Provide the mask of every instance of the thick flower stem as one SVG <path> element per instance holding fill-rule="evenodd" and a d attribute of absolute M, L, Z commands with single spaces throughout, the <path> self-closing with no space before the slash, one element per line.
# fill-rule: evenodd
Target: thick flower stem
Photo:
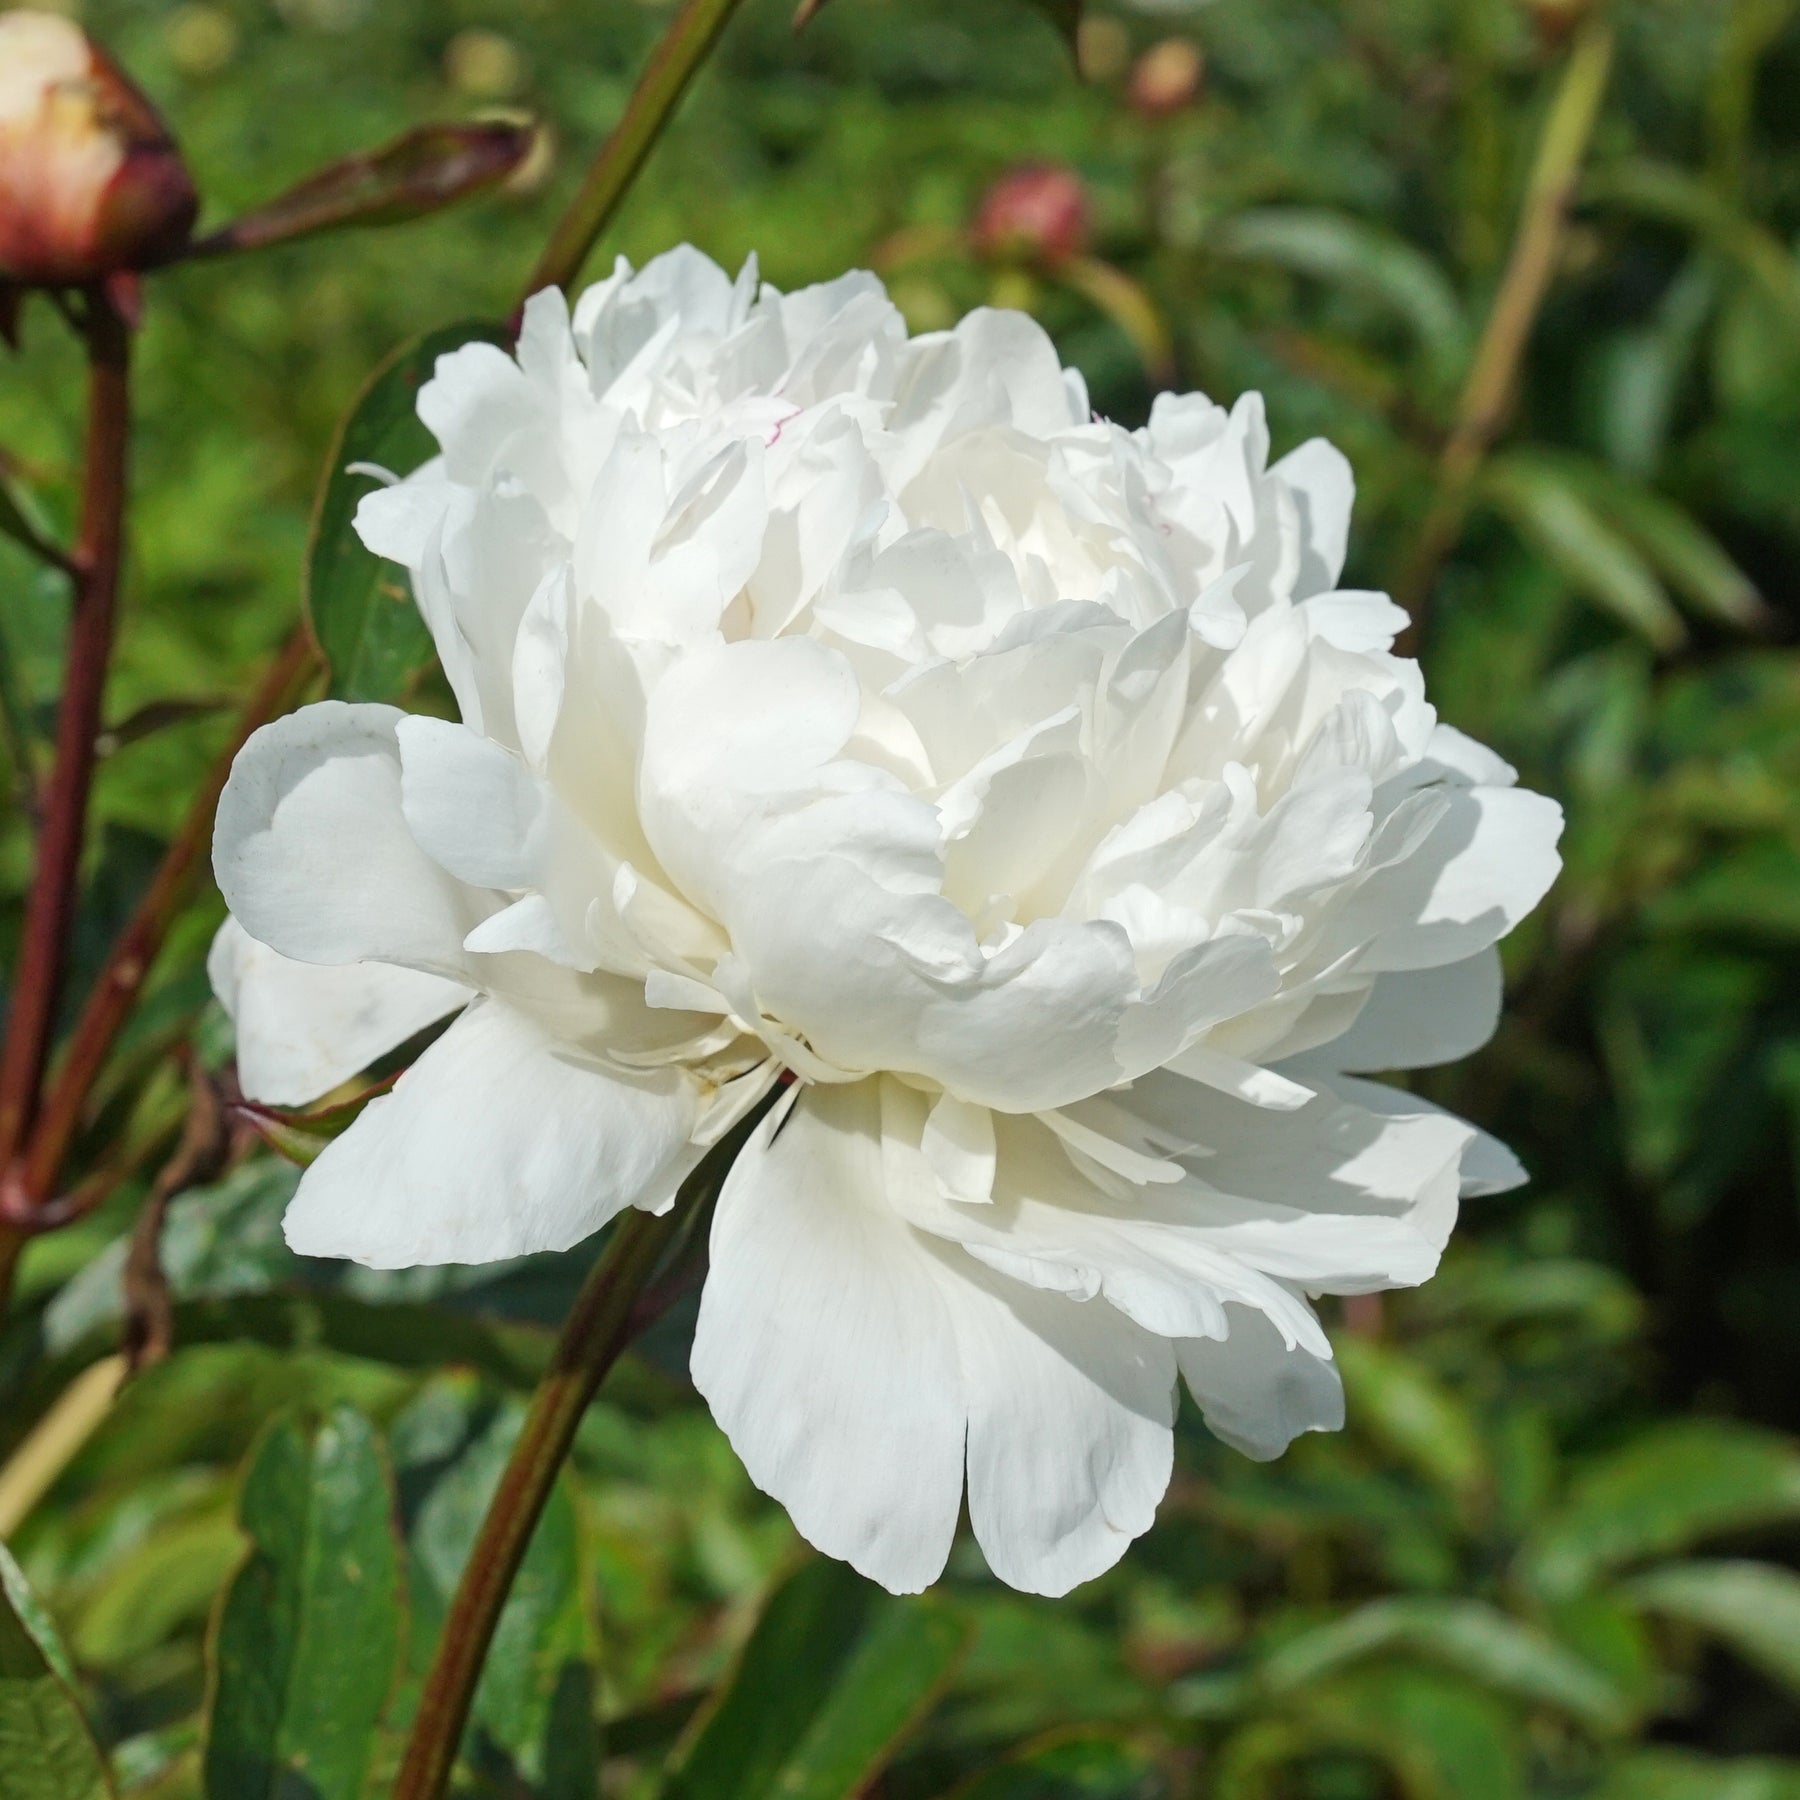
<path fill-rule="evenodd" d="M 23 1179 L 25 1198 L 41 1202 L 54 1188 L 89 1094 L 121 1027 L 130 1015 L 168 931 L 178 915 L 210 844 L 213 816 L 236 755 L 250 735 L 292 704 L 316 666 L 317 656 L 309 633 L 301 626 L 283 646 L 240 715 L 231 742 L 213 764 L 150 883 L 112 949 L 84 1005 L 46 1095 L 26 1149 Z"/>
<path fill-rule="evenodd" d="M 686 0 L 647 63 L 620 119 L 602 147 L 527 282 L 525 297 L 552 286 L 566 288 L 575 280 L 599 236 L 613 216 L 702 62 L 712 49 L 741 0 Z"/>
<path fill-rule="evenodd" d="M 0 1170 L 9 1169 L 31 1124 L 49 1048 L 64 977 L 115 617 L 121 563 L 130 421 L 129 390 L 130 327 L 107 293 L 98 285 L 87 292 L 83 326 L 90 367 L 86 459 L 68 661 L 58 723 L 55 759 L 47 790 L 33 882 L 27 899 L 18 968 L 0 1067 Z"/>
<path fill-rule="evenodd" d="M 585 1408 L 620 1353 L 649 1320 L 644 1294 L 664 1255 L 697 1221 L 691 1181 L 676 1204 L 661 1216 L 631 1210 L 623 1215 L 578 1297 L 479 1532 L 453 1601 L 423 1693 L 391 1800 L 439 1800 L 445 1792 L 482 1667 L 498 1618 Z"/>
<path fill-rule="evenodd" d="M 1614 28 L 1598 17 L 1586 24 L 1571 50 L 1541 135 L 1510 255 L 1462 389 L 1454 424 L 1440 456 L 1436 495 L 1409 560 L 1395 586 L 1394 597 L 1415 621 L 1408 636 L 1416 639 L 1438 569 L 1461 535 L 1476 477 L 1511 408 L 1520 366 L 1562 252 L 1570 210 L 1607 86 L 1614 50 Z"/>

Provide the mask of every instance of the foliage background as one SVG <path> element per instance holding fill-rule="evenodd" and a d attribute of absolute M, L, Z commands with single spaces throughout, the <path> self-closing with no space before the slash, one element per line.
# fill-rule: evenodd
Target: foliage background
<path fill-rule="evenodd" d="M 803 1572 L 787 1603 L 862 1645 L 925 1620 L 950 1636 L 851 1775 L 717 1755 L 690 1717 L 799 1553 L 685 1385 L 678 1319 L 618 1374 L 591 1415 L 507 1619 L 460 1777 L 467 1795 L 832 1794 L 873 1778 L 881 1795 L 1754 1800 L 1800 1796 L 1800 1262 L 1800 613 L 1800 25 L 1793 0 L 1617 0 L 1620 51 L 1579 207 L 1509 423 L 1433 596 L 1423 650 L 1435 702 L 1569 807 L 1566 877 L 1508 948 L 1510 1017 L 1488 1052 L 1421 1085 L 1512 1141 L 1535 1176 L 1522 1193 L 1473 1205 L 1436 1283 L 1334 1323 L 1350 1391 L 1350 1429 L 1257 1468 L 1184 1419 L 1176 1482 L 1157 1527 L 1114 1574 L 1058 1604 L 1001 1591 L 966 1546 L 940 1599 L 888 1613 L 837 1578 Z M 1130 332 L 1056 273 L 976 255 L 964 230 L 992 180 L 1036 157 L 1073 165 L 1089 190 L 1096 256 L 1130 274 L 1168 330 L 1180 386 L 1267 393 L 1278 451 L 1323 430 L 1351 454 L 1361 486 L 1348 582 L 1393 586 L 1431 499 L 1436 451 L 1505 258 L 1572 6 L 1509 0 L 1235 0 L 1095 14 L 1079 85 L 1052 30 L 1015 0 L 835 0 L 797 43 L 775 0 L 752 0 L 605 246 L 641 259 L 683 238 L 791 287 L 879 257 L 918 328 L 989 298 L 1037 310 L 1111 416 L 1140 419 L 1153 391 Z M 58 1627 L 122 1792 L 155 1796 L 372 1793 L 534 1369 L 586 1260 L 581 1254 L 446 1280 L 299 1266 L 276 1226 L 292 1172 L 264 1155 L 175 1206 L 166 1254 L 181 1300 L 177 1354 L 129 1388 L 10 1540 Z M 502 309 L 665 17 L 653 0 L 95 0 L 82 14 L 167 109 L 219 219 L 327 160 L 424 119 L 523 105 L 552 123 L 555 153 L 537 181 L 439 219 L 159 277 L 143 346 L 132 556 L 82 954 L 90 971 L 229 726 L 227 710 L 295 618 L 311 500 L 333 428 L 373 364 L 407 335 Z M 405 1604 L 316 1623 L 374 1707 L 375 1764 L 293 1763 L 287 1788 L 218 1748 L 231 1658 L 285 1654 L 223 1603 L 253 1535 L 275 1568 L 286 1524 L 239 1488 L 253 1452 L 304 1489 L 337 1456 L 372 1471 L 380 1503 L 317 1541 L 392 1544 Z M 0 1453 L 119 1332 L 119 1265 L 140 1190 L 128 1187 L 88 1222 L 33 1244 L 0 1360 Z M 103 1097 L 115 1120 L 154 1118 L 180 1100 L 167 1049 L 192 1028 L 216 1058 L 229 1050 L 199 965 L 219 904 L 210 896 L 181 927 Z M 0 440 L 65 520 L 78 453 L 78 353 L 40 308 L 21 356 L 0 359 Z M 61 584 L 0 540 L 0 686 L 26 736 L 46 737 L 60 672 Z M 1132 55 L 1172 33 L 1203 48 L 1204 93 L 1172 117 L 1145 118 L 1122 93 Z M 0 831 L 0 948 L 15 936 L 29 839 L 10 801 Z M 815 1681 L 866 1727 L 888 1701 L 833 1663 Z M 737 1692 L 810 1679 L 748 1658 Z"/>

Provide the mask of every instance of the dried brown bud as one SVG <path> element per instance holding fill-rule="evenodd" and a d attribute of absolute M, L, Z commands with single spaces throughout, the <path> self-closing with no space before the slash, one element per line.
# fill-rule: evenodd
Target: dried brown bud
<path fill-rule="evenodd" d="M 160 260 L 186 241 L 197 210 L 197 194 L 170 133 L 142 93 L 76 25 L 59 15 L 27 11 L 0 13 L 0 278 L 30 287 L 87 283 Z"/>
<path fill-rule="evenodd" d="M 1076 172 L 1061 165 L 1032 164 L 1008 172 L 987 191 L 978 210 L 972 232 L 974 247 L 984 256 L 1055 265 L 1085 251 L 1090 233 L 1090 212 L 1085 188 Z"/>
<path fill-rule="evenodd" d="M 1132 109 L 1147 117 L 1160 118 L 1174 114 L 1194 102 L 1201 92 L 1204 78 L 1204 59 L 1201 51 L 1191 40 L 1171 37 L 1152 46 L 1136 61 L 1127 90 Z"/>

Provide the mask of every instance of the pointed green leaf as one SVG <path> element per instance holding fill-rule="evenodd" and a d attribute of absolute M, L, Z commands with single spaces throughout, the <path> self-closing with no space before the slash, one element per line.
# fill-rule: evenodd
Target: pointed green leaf
<path fill-rule="evenodd" d="M 49 1620 L 9 1555 L 0 1550 L 0 1746 L 0 1792 L 9 1800 L 109 1800 L 114 1791 L 104 1760 L 73 1692 L 68 1662 Z"/>
<path fill-rule="evenodd" d="M 1789 1569 L 1752 1560 L 1691 1561 L 1654 1569 L 1626 1584 L 1627 1596 L 1646 1611 L 1707 1632 L 1788 1687 L 1800 1692 L 1800 1575 Z"/>
<path fill-rule="evenodd" d="M 545 1800 L 592 1800 L 599 1756 L 596 1724 L 595 1650 L 584 1614 L 576 1511 L 565 1481 L 553 1489 L 503 1607 L 471 1710 L 466 1754 L 501 1781 L 528 1785 Z M 510 1402 L 502 1406 L 439 1476 L 421 1505 L 410 1535 L 414 1601 L 413 1673 L 423 1675 L 473 1543 L 523 1423 L 524 1406 Z"/>
<path fill-rule="evenodd" d="M 1576 1482 L 1562 1510 L 1551 1518 L 1523 1552 L 1522 1572 L 1541 1592 L 1551 1595 L 1573 1594 L 1608 1571 L 1648 1557 L 1671 1554 L 1707 1537 L 1800 1518 L 1800 1449 L 1774 1433 L 1723 1421 L 1685 1421 L 1656 1428 L 1621 1450 L 1590 1465 Z"/>
<path fill-rule="evenodd" d="M 941 1693 L 966 1648 L 970 1627 L 942 1601 L 890 1597 L 841 1564 L 824 1559 L 808 1562 L 774 1594 L 736 1665 L 699 1721 L 664 1790 L 665 1800 L 836 1800 L 862 1792 Z"/>
<path fill-rule="evenodd" d="M 1562 474 L 1528 455 L 1495 458 L 1481 480 L 1485 497 L 1541 555 L 1585 595 L 1599 603 L 1661 651 L 1673 650 L 1686 639 L 1685 626 L 1652 568 L 1627 538 L 1597 513 L 1585 495 Z"/>
<path fill-rule="evenodd" d="M 364 464 L 403 476 L 435 454 L 435 442 L 416 416 L 418 392 L 444 354 L 472 342 L 501 343 L 504 334 L 495 325 L 467 322 L 438 330 L 401 348 L 378 369 L 348 414 L 330 454 L 317 501 L 306 569 L 306 606 L 312 629 L 330 669 L 332 696 L 353 701 L 395 701 L 434 655 L 430 636 L 415 606 L 404 571 L 366 550 L 351 523 L 361 498 L 379 484 L 376 476 L 351 470 Z"/>
<path fill-rule="evenodd" d="M 1636 1751 L 1613 1766 L 1593 1800 L 1800 1800 L 1800 1762 L 1753 1758 L 1720 1759 L 1667 1749 Z"/>
<path fill-rule="evenodd" d="M 1403 1596 L 1368 1603 L 1343 1618 L 1288 1639 L 1264 1661 L 1261 1672 L 1265 1689 L 1276 1696 L 1304 1691 L 1339 1670 L 1374 1654 L 1401 1652 L 1469 1676 L 1485 1688 L 1566 1713 L 1600 1729 L 1615 1729 L 1627 1722 L 1631 1709 L 1625 1696 L 1604 1675 L 1540 1631 L 1478 1600 L 1435 1596 Z"/>
<path fill-rule="evenodd" d="M 953 1789 L 945 1800 L 1148 1800 L 1163 1790 L 1155 1763 L 1127 1739 L 1113 1733 L 1074 1730 L 1029 1745 Z"/>
<path fill-rule="evenodd" d="M 1419 1363 L 1398 1350 L 1350 1336 L 1337 1346 L 1337 1358 L 1346 1387 L 1348 1415 L 1354 1424 L 1466 1509 L 1477 1505 L 1490 1480 L 1487 1457 L 1475 1421 L 1461 1401 Z"/>
<path fill-rule="evenodd" d="M 401 1645 L 400 1565 L 390 1472 L 371 1425 L 349 1408 L 337 1408 L 321 1423 L 280 1420 L 261 1439 L 245 1479 L 239 1516 L 254 1548 L 223 1598 L 211 1642 L 212 1687 L 204 1775 L 207 1800 L 359 1800 L 368 1774 L 377 1724 L 394 1684 Z"/>
<path fill-rule="evenodd" d="M 1244 211 L 1223 222 L 1208 241 L 1213 249 L 1236 260 L 1268 263 L 1317 280 L 1366 294 L 1401 318 L 1417 340 L 1434 382 L 1446 389 L 1458 379 L 1470 354 L 1469 325 L 1454 287 L 1435 262 L 1400 237 L 1353 216 L 1320 209 L 1273 207 Z"/>

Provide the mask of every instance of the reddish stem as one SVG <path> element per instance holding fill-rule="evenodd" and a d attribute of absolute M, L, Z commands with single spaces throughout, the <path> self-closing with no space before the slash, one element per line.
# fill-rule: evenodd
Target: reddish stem
<path fill-rule="evenodd" d="M 236 756 L 249 736 L 285 708 L 314 664 L 315 651 L 303 626 L 291 635 L 246 706 L 232 740 L 210 770 L 150 884 L 113 947 L 76 1024 L 25 1151 L 23 1182 L 25 1193 L 37 1202 L 53 1191 L 89 1095 L 119 1030 L 129 1017 L 167 933 L 185 901 L 211 839 L 213 815 Z"/>
<path fill-rule="evenodd" d="M 68 666 L 58 721 L 55 760 L 44 802 L 44 820 L 24 921 L 20 959 L 0 1065 L 0 1169 L 10 1165 L 32 1123 L 64 980 L 119 588 L 130 420 L 129 387 L 130 327 L 104 289 L 89 288 L 82 323 L 89 359 L 88 427 L 80 531 L 73 557 L 75 579 Z"/>

